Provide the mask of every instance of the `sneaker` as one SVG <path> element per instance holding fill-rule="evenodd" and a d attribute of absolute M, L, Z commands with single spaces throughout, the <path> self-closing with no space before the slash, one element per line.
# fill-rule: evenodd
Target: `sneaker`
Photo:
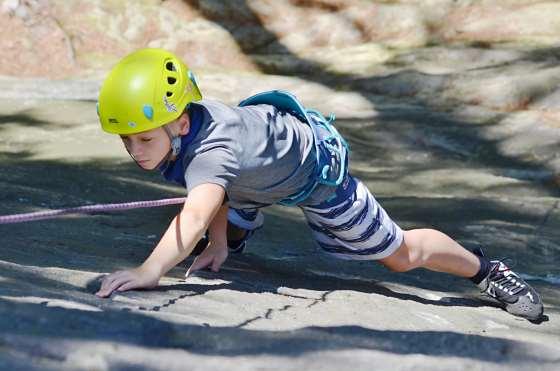
<path fill-rule="evenodd" d="M 256 231 L 262 227 L 264 222 L 264 214 L 258 209 L 241 209 L 229 208 L 228 213 L 228 247 L 230 253 L 242 253 L 246 246 L 248 241 Z M 242 237 L 241 236 L 239 232 L 243 232 Z M 234 235 L 236 239 L 232 239 Z"/>
<path fill-rule="evenodd" d="M 513 315 L 522 317 L 531 320 L 537 320 L 543 315 L 543 305 L 539 294 L 517 274 L 510 269 L 503 261 L 494 260 L 490 261 L 491 266 L 490 271 L 487 277 L 481 281 L 478 285 L 482 293 L 498 301 L 504 307 L 506 311 Z M 474 253 L 479 256 L 483 256 L 482 251 L 475 249 Z"/>
<path fill-rule="evenodd" d="M 252 230 L 245 230 L 245 234 L 243 238 L 239 240 L 228 240 L 228 246 L 229 250 L 227 250 L 231 253 L 242 253 L 246 246 L 248 239 L 253 235 L 254 231 Z"/>

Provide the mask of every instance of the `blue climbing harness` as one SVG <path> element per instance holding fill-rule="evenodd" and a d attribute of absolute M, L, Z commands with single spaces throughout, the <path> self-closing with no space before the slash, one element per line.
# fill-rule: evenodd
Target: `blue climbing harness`
<path fill-rule="evenodd" d="M 279 90 L 273 90 L 256 94 L 238 103 L 240 107 L 253 105 L 264 104 L 272 105 L 282 112 L 286 112 L 294 116 L 304 123 L 309 125 L 313 133 L 317 159 L 317 166 L 313 177 L 314 181 L 311 182 L 299 192 L 284 199 L 278 203 L 288 206 L 293 206 L 298 204 L 305 200 L 315 189 L 318 185 L 337 186 L 342 182 L 347 173 L 349 147 L 347 143 L 334 126 L 335 115 L 331 114 L 327 120 L 319 111 L 311 109 L 305 109 L 295 96 L 288 92 Z M 319 128 L 324 128 L 331 134 L 322 139 L 319 133 Z"/>

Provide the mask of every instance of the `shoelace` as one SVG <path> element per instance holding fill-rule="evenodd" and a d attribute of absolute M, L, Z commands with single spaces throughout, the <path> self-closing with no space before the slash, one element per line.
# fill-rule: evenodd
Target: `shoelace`
<path fill-rule="evenodd" d="M 489 281 L 494 284 L 497 288 L 506 292 L 511 295 L 515 295 L 524 289 L 526 285 L 523 283 L 522 279 L 515 274 L 507 265 L 503 263 L 503 260 L 498 260 L 496 264 L 492 269 L 490 273 Z M 494 277 L 499 275 L 502 277 L 498 279 L 493 279 Z M 505 274 L 506 272 L 510 272 L 510 274 Z M 503 270 L 499 268 L 504 267 Z"/>

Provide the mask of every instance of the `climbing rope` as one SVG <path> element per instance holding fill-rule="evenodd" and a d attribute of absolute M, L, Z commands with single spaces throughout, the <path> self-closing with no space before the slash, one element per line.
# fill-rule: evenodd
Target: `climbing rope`
<path fill-rule="evenodd" d="M 170 198 L 167 199 L 139 201 L 123 203 L 103 204 L 90 205 L 70 208 L 43 211 L 28 213 L 17 214 L 0 216 L 0 224 L 7 224 L 27 222 L 47 219 L 51 219 L 66 215 L 83 214 L 93 214 L 105 212 L 129 210 L 131 209 L 155 207 L 166 206 L 176 204 L 181 204 L 185 202 L 186 198 Z"/>

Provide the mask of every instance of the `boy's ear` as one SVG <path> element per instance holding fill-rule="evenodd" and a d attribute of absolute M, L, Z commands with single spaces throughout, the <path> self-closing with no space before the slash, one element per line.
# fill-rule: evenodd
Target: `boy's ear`
<path fill-rule="evenodd" d="M 178 121 L 179 125 L 179 135 L 186 135 L 189 133 L 190 129 L 190 121 L 189 116 L 187 112 L 185 112 L 179 117 Z"/>

